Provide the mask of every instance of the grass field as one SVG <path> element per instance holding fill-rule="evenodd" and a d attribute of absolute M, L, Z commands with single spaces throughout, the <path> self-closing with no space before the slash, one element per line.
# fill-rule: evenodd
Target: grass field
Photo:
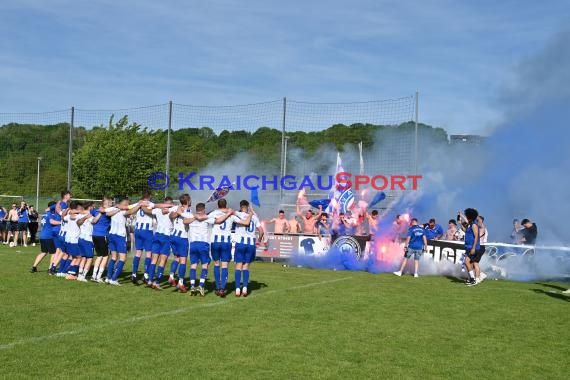
<path fill-rule="evenodd" d="M 368 273 L 285 268 L 279 264 L 255 263 L 252 268 L 253 292 L 249 298 L 218 298 L 211 291 L 203 298 L 180 294 L 167 287 L 162 291 L 151 290 L 125 282 L 122 287 L 68 281 L 47 275 L 45 261 L 40 267 L 41 272 L 33 274 L 27 272 L 38 248 L 10 248 L 0 246 L 0 378 L 195 378 L 199 379 L 344 378 L 471 378 L 475 379 L 568 378 L 570 367 L 570 298 L 560 294 L 569 284 L 490 281 L 471 288 L 446 277 L 398 278 L 389 274 L 373 275 Z"/>

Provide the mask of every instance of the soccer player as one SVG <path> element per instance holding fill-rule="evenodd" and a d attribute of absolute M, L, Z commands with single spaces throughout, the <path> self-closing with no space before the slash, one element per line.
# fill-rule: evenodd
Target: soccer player
<path fill-rule="evenodd" d="M 102 207 L 98 209 L 94 207 L 91 211 L 92 218 L 91 223 L 93 226 L 92 238 L 94 247 L 97 257 L 94 264 L 92 277 L 91 280 L 100 283 L 104 283 L 102 276 L 107 264 L 109 251 L 108 242 L 108 238 L 111 220 L 109 216 L 103 210 L 112 206 L 112 201 L 109 197 L 104 197 L 102 203 Z"/>
<path fill-rule="evenodd" d="M 227 207 L 227 201 L 221 198 L 218 202 L 218 208 L 207 215 L 208 217 L 216 219 L 225 214 L 229 214 L 224 222 L 212 225 L 212 232 L 210 242 L 212 260 L 214 261 L 214 274 L 216 286 L 215 294 L 222 297 L 226 296 L 226 288 L 228 276 L 228 267 L 232 254 L 231 231 L 233 223 L 239 223 L 240 219 L 236 216 L 232 214 L 232 210 Z M 220 270 L 220 262 L 221 264 L 221 273 Z"/>
<path fill-rule="evenodd" d="M 151 262 L 148 268 L 148 272 L 147 287 L 160 290 L 160 281 L 163 274 L 167 259 L 170 254 L 170 236 L 173 224 L 169 214 L 178 208 L 172 204 L 173 200 L 172 197 L 166 197 L 163 204 L 153 204 L 143 207 L 144 212 L 153 215 L 157 220 L 156 230 L 153 238 L 151 250 L 152 253 Z M 158 263 L 158 269 L 156 267 Z M 156 268 L 156 277 L 155 275 Z"/>
<path fill-rule="evenodd" d="M 408 230 L 408 235 L 405 241 L 405 245 L 404 250 L 405 254 L 400 267 L 399 271 L 393 273 L 397 276 L 401 276 L 409 259 L 414 255 L 414 276 L 415 278 L 419 277 L 419 261 L 423 252 L 427 250 L 427 240 L 425 231 L 422 227 L 418 225 L 418 220 L 415 218 L 411 218 L 411 225 Z"/>
<path fill-rule="evenodd" d="M 277 217 L 266 222 L 269 224 L 275 224 L 274 233 L 284 234 L 289 232 L 290 230 L 290 226 L 288 220 L 286 219 L 284 210 L 279 210 L 278 215 Z"/>
<path fill-rule="evenodd" d="M 80 228 L 80 233 L 78 242 L 81 256 L 79 267 L 79 275 L 77 280 L 83 282 L 87 282 L 86 278 L 91 266 L 94 254 L 93 233 L 93 226 L 92 222 L 94 218 L 91 212 L 93 209 L 93 202 L 85 202 L 83 205 L 84 212 L 79 219 L 78 217 L 77 223 Z"/>
<path fill-rule="evenodd" d="M 439 240 L 443 237 L 444 233 L 443 229 L 440 224 L 436 224 L 436 220 L 433 218 L 429 220 L 428 225 L 425 229 L 426 234 L 426 238 L 429 240 Z"/>
<path fill-rule="evenodd" d="M 126 217 L 137 212 L 141 206 L 147 206 L 146 202 L 140 202 L 130 206 L 128 198 L 122 198 L 116 206 L 110 207 L 104 210 L 107 215 L 111 218 L 110 229 L 108 238 L 109 248 L 111 252 L 111 259 L 108 264 L 107 271 L 107 276 L 106 283 L 116 286 L 120 286 L 118 279 L 125 264 L 127 252 L 126 237 Z"/>
<path fill-rule="evenodd" d="M 260 224 L 257 216 L 253 215 L 253 211 L 249 206 L 249 202 L 243 199 L 240 203 L 240 212 L 235 213 L 239 218 L 247 221 L 248 214 L 251 220 L 245 226 L 241 223 L 236 226 L 235 235 L 236 244 L 234 257 L 235 267 L 235 284 L 236 288 L 235 293 L 236 297 L 244 296 L 248 297 L 249 271 L 249 266 L 255 258 L 256 252 L 256 229 L 259 233 L 259 240 L 262 241 L 264 232 Z M 242 274 L 243 276 L 243 289 L 242 286 Z M 305 220 L 305 225 L 307 224 L 307 220 Z M 318 215 L 320 218 L 321 212 Z"/>
<path fill-rule="evenodd" d="M 51 215 L 53 206 L 53 211 L 55 211 L 55 201 L 49 202 L 44 214 L 42 215 L 40 223 L 41 223 L 42 227 L 40 234 L 40 252 L 37 256 L 30 271 L 32 273 L 37 273 L 37 267 L 47 254 L 50 254 L 53 259 L 53 255 L 55 252 L 55 245 L 52 238 L 52 226 L 49 222 Z M 54 260 L 49 260 L 51 262 Z"/>
<path fill-rule="evenodd" d="M 480 276 L 480 270 L 479 263 L 484 253 L 484 249 L 481 249 L 480 240 L 480 234 L 479 227 L 477 224 L 478 210 L 471 208 L 467 208 L 464 213 L 467 220 L 467 227 L 465 235 L 465 251 L 466 249 L 465 265 L 467 269 L 469 277 L 464 284 L 470 286 L 478 285 L 481 281 Z"/>
<path fill-rule="evenodd" d="M 22 201 L 20 207 L 17 211 L 18 215 L 18 227 L 15 233 L 14 241 L 16 246 L 17 246 L 19 238 L 19 234 L 21 231 L 22 242 L 23 246 L 27 248 L 27 235 L 29 220 L 29 211 L 26 202 Z"/>
<path fill-rule="evenodd" d="M 315 234 L 316 230 L 315 223 L 319 220 L 322 213 L 322 207 L 323 206 L 319 205 L 319 212 L 315 216 L 311 210 L 307 210 L 304 217 L 303 216 L 301 211 L 299 202 L 297 202 L 296 207 L 296 212 L 298 216 L 300 216 L 303 223 L 303 233 L 308 234 Z"/>
<path fill-rule="evenodd" d="M 71 193 L 68 191 L 62 191 L 61 194 L 62 199 L 56 204 L 55 213 L 59 216 L 54 220 L 59 220 L 59 226 L 52 230 L 53 232 L 57 231 L 57 235 L 54 241 L 56 248 L 56 257 L 54 263 L 57 268 L 59 264 L 58 277 L 65 277 L 70 264 L 71 264 L 71 260 L 67 254 L 66 249 L 65 237 L 67 232 L 67 223 L 64 219 L 68 211 L 67 211 L 71 197 Z"/>
<path fill-rule="evenodd" d="M 78 242 L 80 233 L 80 229 L 77 223 L 79 216 L 83 210 L 82 204 L 76 201 L 72 201 L 69 206 L 69 209 L 63 219 L 66 223 L 67 228 L 66 229 L 65 242 L 66 252 L 71 258 L 71 263 L 67 271 L 66 279 L 71 280 L 76 280 L 79 270 L 79 266 L 81 258 L 81 254 Z"/>
<path fill-rule="evenodd" d="M 210 261 L 210 229 L 212 225 L 223 223 L 228 217 L 232 215 L 232 210 L 228 209 L 226 213 L 221 215 L 216 218 L 207 216 L 205 212 L 205 203 L 198 203 L 196 206 L 196 211 L 194 215 L 194 221 L 188 218 L 184 220 L 184 223 L 189 225 L 190 253 L 190 292 L 192 296 L 199 292 L 201 296 L 205 296 L 205 284 L 208 272 L 208 268 Z M 201 263 L 201 273 L 198 287 L 195 286 L 196 274 L 198 263 Z"/>
<path fill-rule="evenodd" d="M 136 215 L 134 239 L 135 237 L 135 247 L 136 251 L 133 260 L 131 280 L 136 284 L 138 280 L 137 281 L 138 270 L 143 250 L 145 251 L 144 272 L 145 280 L 147 280 L 148 267 L 151 261 L 152 254 L 151 253 L 153 238 L 153 218 L 152 214 L 147 214 L 143 209 L 139 209 Z M 151 196 L 151 192 L 145 191 L 142 196 L 141 200 L 143 201 L 150 202 Z"/>

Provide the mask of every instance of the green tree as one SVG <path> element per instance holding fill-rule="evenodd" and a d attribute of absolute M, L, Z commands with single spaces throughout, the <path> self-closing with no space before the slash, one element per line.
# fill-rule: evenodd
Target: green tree
<path fill-rule="evenodd" d="M 147 178 L 153 172 L 163 170 L 165 162 L 165 148 L 162 131 L 150 132 L 135 123 L 128 125 L 128 119 L 126 115 L 114 125 L 112 117 L 108 127 L 97 127 L 87 134 L 81 148 L 75 152 L 73 157 L 74 191 L 88 197 L 100 197 L 104 195 L 135 195 L 148 188 Z"/>

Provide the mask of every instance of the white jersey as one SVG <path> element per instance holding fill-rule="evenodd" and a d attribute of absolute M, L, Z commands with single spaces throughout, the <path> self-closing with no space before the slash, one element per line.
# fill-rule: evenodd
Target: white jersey
<path fill-rule="evenodd" d="M 488 230 L 486 226 L 485 229 L 484 234 L 480 236 L 480 244 L 486 244 L 488 241 Z"/>
<path fill-rule="evenodd" d="M 66 215 L 64 218 L 65 221 L 67 226 L 67 231 L 65 237 L 65 241 L 66 243 L 77 244 L 80 233 L 80 228 L 77 224 L 77 219 L 78 221 L 79 217 L 74 219 L 71 218 L 71 215 Z"/>
<path fill-rule="evenodd" d="M 173 227 L 173 224 L 169 216 L 170 212 L 176 211 L 177 207 L 175 206 L 168 209 L 168 213 L 163 214 L 162 209 L 156 208 L 152 209 L 152 214 L 156 217 L 157 223 L 155 232 L 166 235 L 170 235 Z"/>
<path fill-rule="evenodd" d="M 215 224 L 215 218 L 209 218 L 203 221 L 199 221 L 195 220 L 189 225 L 189 238 L 190 242 L 204 242 L 209 243 L 210 239 L 211 225 Z"/>
<path fill-rule="evenodd" d="M 86 215 L 84 215 L 80 218 L 86 218 L 86 219 L 80 227 L 80 233 L 79 238 L 87 241 L 92 242 L 93 229 L 93 225 L 92 222 L 93 218 L 90 213 Z"/>
<path fill-rule="evenodd" d="M 180 216 L 173 220 L 173 227 L 172 231 L 171 236 L 174 236 L 186 239 L 188 238 L 188 231 L 187 233 L 188 227 L 182 222 L 186 218 L 190 218 L 194 215 L 187 208 L 187 210 L 183 212 Z M 173 211 L 173 212 L 177 210 L 177 206 Z"/>
<path fill-rule="evenodd" d="M 121 210 L 111 217 L 111 221 L 109 233 L 112 234 L 121 236 L 126 238 L 126 216 L 125 218 L 126 211 Z M 105 208 L 105 213 L 111 213 L 119 209 L 115 207 Z"/>
<path fill-rule="evenodd" d="M 231 242 L 231 234 L 232 224 L 238 222 L 240 219 L 234 215 L 230 215 L 224 222 L 220 224 L 215 224 L 212 226 L 211 243 L 218 242 Z M 225 214 L 220 208 L 209 213 L 209 217 L 214 219 L 214 220 Z"/>
<path fill-rule="evenodd" d="M 259 226 L 260 222 L 257 216 L 253 215 L 250 222 L 248 226 L 244 226 L 239 224 L 236 226 L 234 239 L 236 243 L 251 245 L 255 245 L 256 234 L 256 230 Z M 248 213 L 242 212 L 237 212 L 236 214 L 241 220 L 248 218 Z"/>
<path fill-rule="evenodd" d="M 136 230 L 152 230 L 153 228 L 153 216 L 151 215 L 146 214 L 142 208 L 138 210 L 136 214 L 135 227 Z M 147 207 L 150 209 L 154 209 L 154 203 L 150 202 L 149 202 Z"/>

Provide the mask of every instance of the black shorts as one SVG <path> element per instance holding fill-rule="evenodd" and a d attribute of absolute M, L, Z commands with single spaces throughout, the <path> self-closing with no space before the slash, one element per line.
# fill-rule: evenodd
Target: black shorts
<path fill-rule="evenodd" d="M 18 231 L 18 222 L 10 221 L 8 223 L 8 230 L 12 232 L 14 232 Z"/>
<path fill-rule="evenodd" d="M 53 254 L 55 253 L 56 249 L 53 239 L 40 239 L 40 248 L 42 253 L 46 253 Z"/>
<path fill-rule="evenodd" d="M 20 231 L 27 232 L 28 228 L 28 222 L 19 222 L 17 223 L 18 227 L 18 231 Z"/>
<path fill-rule="evenodd" d="M 7 222 L 4 220 L 0 220 L 0 232 L 6 231 L 7 229 Z"/>
<path fill-rule="evenodd" d="M 485 248 L 484 246 L 480 246 L 480 249 L 476 251 L 474 255 L 468 254 L 468 256 L 471 262 L 479 263 L 482 257 L 485 252 Z"/>
<path fill-rule="evenodd" d="M 109 252 L 108 243 L 107 238 L 103 236 L 94 236 L 92 237 L 95 251 L 97 256 L 105 257 L 108 256 Z"/>

